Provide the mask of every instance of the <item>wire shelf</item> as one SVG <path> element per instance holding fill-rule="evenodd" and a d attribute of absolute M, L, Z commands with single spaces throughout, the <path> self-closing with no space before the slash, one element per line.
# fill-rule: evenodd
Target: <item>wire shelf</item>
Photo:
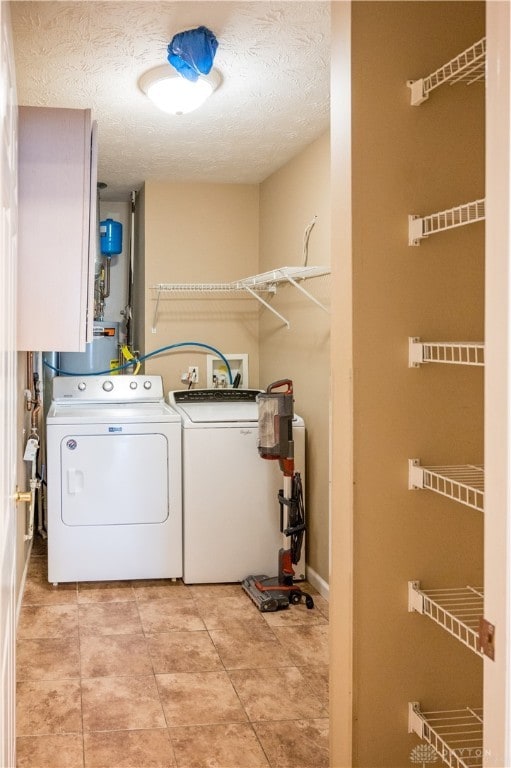
<path fill-rule="evenodd" d="M 244 292 L 249 288 L 256 291 L 267 292 L 274 292 L 275 287 L 280 284 L 298 282 L 314 277 L 330 274 L 330 268 L 322 266 L 310 266 L 308 267 L 283 267 L 231 282 L 215 283 L 160 283 L 153 286 L 153 290 L 163 293 L 184 292 L 200 293 L 217 292 L 227 293 L 232 292 Z"/>
<path fill-rule="evenodd" d="M 438 212 L 422 217 L 415 215 L 409 215 L 408 219 L 409 223 L 409 235 L 408 244 L 411 246 L 419 246 L 421 240 L 426 238 L 433 234 L 485 220 L 485 200 L 484 198 Z"/>
<path fill-rule="evenodd" d="M 424 363 L 438 363 L 460 365 L 478 366 L 480 367 L 484 366 L 484 342 L 421 342 L 420 337 L 409 337 L 409 367 L 418 367 Z"/>
<path fill-rule="evenodd" d="M 411 91 L 411 105 L 419 105 L 429 98 L 429 94 L 438 87 L 444 84 L 454 85 L 461 82 L 469 85 L 485 79 L 486 53 L 486 38 L 484 37 L 426 77 L 414 81 L 410 80 L 407 84 Z"/>
<path fill-rule="evenodd" d="M 409 459 L 409 490 L 427 489 L 449 498 L 476 510 L 484 512 L 484 469 L 482 465 L 457 465 L 426 467 L 420 465 L 420 459 Z"/>
<path fill-rule="evenodd" d="M 213 293 L 235 293 L 245 291 L 241 286 L 235 287 L 233 283 L 175 283 L 169 284 L 161 283 L 153 286 L 153 290 L 163 293 L 190 293 L 194 294 Z M 269 292 L 269 286 L 259 286 L 256 288 L 262 292 Z"/>
<path fill-rule="evenodd" d="M 419 581 L 410 581 L 408 585 L 409 589 L 409 601 L 408 608 L 410 612 L 414 611 L 427 616 L 463 644 L 482 657 L 484 653 L 481 647 L 479 634 L 480 624 L 484 611 L 484 596 L 482 588 L 468 586 L 460 588 L 425 590 L 421 589 Z"/>
<path fill-rule="evenodd" d="M 305 289 L 301 284 L 306 279 L 330 274 L 330 267 L 320 266 L 304 266 L 302 267 L 283 267 L 231 282 L 215 283 L 158 283 L 151 288 L 157 292 L 156 305 L 153 319 L 152 332 L 156 333 L 156 322 L 161 295 L 166 293 L 183 294 L 240 294 L 254 298 L 282 321 L 289 329 L 290 325 L 288 320 L 266 301 L 262 294 L 276 294 L 277 286 L 283 284 L 291 284 L 311 301 L 327 313 L 329 309 Z"/>
<path fill-rule="evenodd" d="M 484 752 L 483 743 L 483 709 L 467 707 L 463 709 L 432 711 L 425 712 L 421 711 L 419 702 L 409 702 L 408 733 L 415 733 L 430 745 L 429 760 L 427 748 L 422 750 L 420 745 L 411 751 L 411 762 L 422 765 L 435 762 L 435 755 L 438 755 L 449 768 L 482 768 Z"/>

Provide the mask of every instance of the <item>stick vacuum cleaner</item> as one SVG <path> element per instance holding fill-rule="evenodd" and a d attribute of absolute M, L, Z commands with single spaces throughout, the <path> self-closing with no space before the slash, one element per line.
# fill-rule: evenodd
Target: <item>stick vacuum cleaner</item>
<path fill-rule="evenodd" d="M 305 528 L 305 520 L 302 485 L 299 473 L 294 471 L 294 446 L 292 432 L 293 410 L 293 385 L 291 380 L 280 380 L 269 385 L 265 393 L 257 394 L 259 431 L 259 441 L 258 448 L 260 456 L 267 460 L 278 460 L 283 476 L 283 487 L 278 494 L 280 513 L 280 530 L 289 542 L 288 549 L 280 548 L 278 556 L 278 577 L 270 577 L 263 575 L 248 576 L 242 583 L 242 587 L 259 609 L 264 612 L 275 611 L 288 608 L 290 604 L 297 604 L 304 600 L 307 608 L 314 608 L 313 598 L 298 587 L 293 581 L 294 572 L 293 565 L 299 563 Z"/>

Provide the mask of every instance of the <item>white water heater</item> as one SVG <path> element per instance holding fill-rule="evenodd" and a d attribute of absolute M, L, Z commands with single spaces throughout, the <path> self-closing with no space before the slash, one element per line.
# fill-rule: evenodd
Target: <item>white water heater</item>
<path fill-rule="evenodd" d="M 60 352 L 58 369 L 64 374 L 90 374 L 95 373 L 107 374 L 118 365 L 119 322 L 103 321 L 94 321 L 92 342 L 86 344 L 86 349 L 84 353 L 66 352 Z"/>

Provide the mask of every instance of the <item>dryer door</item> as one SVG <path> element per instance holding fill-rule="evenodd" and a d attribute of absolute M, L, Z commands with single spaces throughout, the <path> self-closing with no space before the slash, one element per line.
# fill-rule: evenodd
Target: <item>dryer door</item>
<path fill-rule="evenodd" d="M 70 435 L 62 439 L 60 447 L 62 473 L 61 471 L 62 521 L 68 526 L 113 525 L 160 523 L 167 519 L 169 511 L 168 468 L 168 443 L 165 434 L 156 434 Z"/>

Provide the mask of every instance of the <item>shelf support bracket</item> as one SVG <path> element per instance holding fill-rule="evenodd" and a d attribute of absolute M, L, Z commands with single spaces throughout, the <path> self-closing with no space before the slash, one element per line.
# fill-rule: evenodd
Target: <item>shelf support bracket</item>
<path fill-rule="evenodd" d="M 492 660 L 495 660 L 495 625 L 491 623 L 482 616 L 479 623 L 479 646 L 482 653 Z"/>
<path fill-rule="evenodd" d="M 407 81 L 407 85 L 411 91 L 410 98 L 411 96 L 411 105 L 416 106 L 421 104 L 429 98 L 429 94 L 425 92 L 424 83 L 424 78 L 420 78 L 414 81 L 412 80 Z"/>
<path fill-rule="evenodd" d="M 421 216 L 415 215 L 408 215 L 408 228 L 409 232 L 408 243 L 409 246 L 419 246 L 421 240 L 424 236 L 423 229 L 423 220 Z"/>
<path fill-rule="evenodd" d="M 417 734 L 422 739 L 424 735 L 424 723 L 423 719 L 419 716 L 418 712 L 420 707 L 419 702 L 408 702 L 408 733 L 413 733 Z"/>
<path fill-rule="evenodd" d="M 409 359 L 408 368 L 418 368 L 424 362 L 423 357 L 423 346 L 421 342 L 419 337 L 409 337 Z"/>
<path fill-rule="evenodd" d="M 418 591 L 420 588 L 420 581 L 408 581 L 408 612 L 417 612 L 423 615 L 424 611 L 424 599 L 422 594 Z"/>
<path fill-rule="evenodd" d="M 154 335 L 156 332 L 156 324 L 161 292 L 162 291 L 158 290 L 155 308 L 153 316 L 153 320 L 152 324 L 151 331 Z"/>
<path fill-rule="evenodd" d="M 307 298 L 319 307 L 324 311 L 328 313 L 329 311 L 327 307 L 326 307 L 309 292 L 305 289 L 294 279 L 289 275 L 285 275 L 286 280 L 290 282 L 293 286 L 303 293 Z"/>
<path fill-rule="evenodd" d="M 409 472 L 408 489 L 411 490 L 424 489 L 424 471 L 420 464 L 420 459 L 417 458 L 408 460 L 409 468 Z"/>
<path fill-rule="evenodd" d="M 243 289 L 247 291 L 250 294 L 281 320 L 289 330 L 290 324 L 288 320 L 276 310 L 255 291 L 245 284 L 243 284 Z"/>

